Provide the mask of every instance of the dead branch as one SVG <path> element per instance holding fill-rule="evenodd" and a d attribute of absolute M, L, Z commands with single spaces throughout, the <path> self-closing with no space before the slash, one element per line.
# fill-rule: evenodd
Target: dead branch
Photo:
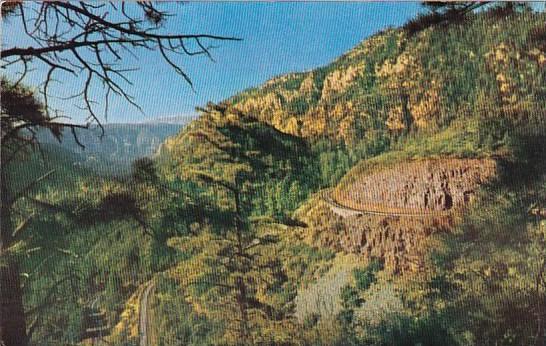
<path fill-rule="evenodd" d="M 55 74 L 70 77 L 79 85 L 74 93 L 65 98 L 81 99 L 82 107 L 88 114 L 87 121 L 97 123 L 103 132 L 100 119 L 107 117 L 109 97 L 116 95 L 141 111 L 140 107 L 126 89 L 131 85 L 129 73 L 138 69 L 125 67 L 126 60 L 122 54 L 127 53 L 138 59 L 136 52 L 142 50 L 157 52 L 160 58 L 176 72 L 193 90 L 193 84 L 190 77 L 173 55 L 184 56 L 205 55 L 213 60 L 210 50 L 213 46 L 208 44 L 209 41 L 239 41 L 240 38 L 210 34 L 165 33 L 165 23 L 173 14 L 158 9 L 156 3 L 140 2 L 132 4 L 100 3 L 96 4 L 52 1 L 39 3 L 19 2 L 10 15 L 17 18 L 21 22 L 24 34 L 32 40 L 33 45 L 26 47 L 17 46 L 7 47 L 0 54 L 5 67 L 21 66 L 18 83 L 25 79 L 31 66 L 44 65 L 47 71 L 45 80 L 39 92 L 43 95 L 46 115 L 52 112 L 49 92 L 52 82 L 67 79 L 59 77 L 54 79 Z M 91 93 L 97 83 L 104 85 L 104 92 L 102 96 L 105 101 L 103 117 L 95 109 Z M 79 74 L 87 77 L 82 81 L 78 81 Z M 190 44 L 195 50 L 188 48 Z"/>

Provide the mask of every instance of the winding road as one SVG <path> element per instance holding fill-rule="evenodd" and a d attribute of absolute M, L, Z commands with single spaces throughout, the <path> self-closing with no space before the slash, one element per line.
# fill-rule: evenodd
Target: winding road
<path fill-rule="evenodd" d="M 139 346 L 149 346 L 148 329 L 149 324 L 148 317 L 148 310 L 149 298 L 150 292 L 152 292 L 155 286 L 155 281 L 151 279 L 146 285 L 140 297 L 139 312 L 139 331 L 140 339 Z"/>
<path fill-rule="evenodd" d="M 383 216 L 406 217 L 421 218 L 435 216 L 447 216 L 451 214 L 451 210 L 444 211 L 430 212 L 423 212 L 419 213 L 413 212 L 395 212 L 372 210 L 361 209 L 357 209 L 342 205 L 333 199 L 331 194 L 331 190 L 327 190 L 321 193 L 321 198 L 325 203 L 329 205 L 332 211 L 336 214 L 343 217 L 370 215 Z"/>
<path fill-rule="evenodd" d="M 342 205 L 333 199 L 331 194 L 331 190 L 326 190 L 320 194 L 322 200 L 329 205 L 332 211 L 336 214 L 343 217 L 367 215 L 403 217 L 409 217 L 420 218 L 434 216 L 448 216 L 452 211 L 426 212 L 419 213 L 413 212 L 395 212 L 361 209 L 357 209 Z M 151 279 L 145 286 L 140 296 L 139 313 L 139 335 L 140 337 L 139 346 L 150 346 L 150 342 L 148 333 L 149 323 L 148 309 L 149 307 L 149 297 L 155 287 L 155 280 Z"/>

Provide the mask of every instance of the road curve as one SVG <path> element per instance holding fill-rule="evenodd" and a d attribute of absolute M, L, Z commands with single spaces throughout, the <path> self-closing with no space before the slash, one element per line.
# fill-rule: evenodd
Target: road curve
<path fill-rule="evenodd" d="M 148 304 L 150 292 L 153 290 L 155 282 L 151 279 L 146 285 L 140 297 L 139 312 L 139 331 L 140 339 L 139 346 L 149 346 L 148 331 Z"/>
<path fill-rule="evenodd" d="M 406 213 L 398 212 L 385 212 L 373 210 L 357 209 L 346 206 L 340 204 L 332 198 L 330 189 L 321 193 L 321 199 L 330 206 L 331 210 L 338 215 L 343 217 L 367 215 L 385 216 L 402 217 L 420 218 L 436 216 L 447 216 L 451 214 L 451 211 L 429 212 L 420 213 L 410 212 Z"/>

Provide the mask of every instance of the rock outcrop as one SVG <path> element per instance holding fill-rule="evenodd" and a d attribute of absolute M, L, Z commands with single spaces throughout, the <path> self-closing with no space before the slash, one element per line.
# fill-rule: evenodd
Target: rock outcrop
<path fill-rule="evenodd" d="M 496 164 L 494 160 L 488 159 L 434 159 L 430 160 L 409 161 L 398 164 L 391 168 L 379 170 L 358 178 L 349 186 L 339 186 L 334 193 L 334 199 L 342 205 L 361 210 L 407 211 L 414 212 L 432 212 L 445 211 L 462 207 L 472 200 L 478 187 L 492 178 L 496 173 Z"/>
<path fill-rule="evenodd" d="M 340 251 L 357 254 L 364 259 L 378 259 L 383 262 L 386 270 L 393 273 L 415 272 L 424 268 L 431 234 L 448 232 L 454 227 L 455 215 L 444 211 L 461 211 L 465 205 L 471 202 L 481 185 L 494 177 L 497 169 L 495 161 L 488 159 L 434 159 L 400 163 L 392 168 L 384 168 L 358 178 L 350 187 L 346 186 L 336 191 L 333 196 L 337 201 L 330 200 L 327 194 L 321 196 L 320 201 L 316 201 L 304 211 L 303 219 L 309 225 L 311 238 L 315 243 Z M 411 216 L 400 216 L 405 212 L 412 212 Z"/>
<path fill-rule="evenodd" d="M 340 216 L 330 209 L 330 205 L 323 201 L 319 201 L 307 212 L 304 218 L 309 227 L 310 240 L 317 245 L 330 248 L 335 251 L 356 254 L 364 260 L 377 259 L 384 263 L 384 267 L 388 272 L 396 273 L 417 272 L 425 267 L 425 255 L 428 250 L 428 241 L 431 234 L 447 232 L 453 227 L 453 216 L 429 216 L 421 218 L 414 218 L 360 214 L 361 215 Z"/>
<path fill-rule="evenodd" d="M 369 215 L 363 215 L 344 218 L 335 215 L 337 227 L 336 232 L 324 232 L 319 236 L 319 241 L 322 246 L 327 246 L 338 251 L 342 251 L 357 254 L 367 259 L 376 258 L 383 262 L 386 269 L 391 272 L 396 273 L 413 272 L 421 270 L 425 266 L 424 259 L 427 250 L 427 240 L 431 234 L 449 231 L 453 225 L 453 218 L 449 216 L 438 217 L 412 218 Z"/>

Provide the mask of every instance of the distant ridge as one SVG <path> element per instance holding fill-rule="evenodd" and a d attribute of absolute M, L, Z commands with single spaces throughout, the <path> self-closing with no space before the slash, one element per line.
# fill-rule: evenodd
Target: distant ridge
<path fill-rule="evenodd" d="M 192 115 L 187 115 L 169 116 L 156 118 L 147 120 L 142 122 L 142 123 L 147 124 L 175 124 L 184 125 L 197 118 L 200 115 L 194 114 Z"/>
<path fill-rule="evenodd" d="M 111 175 L 127 175 L 133 161 L 140 158 L 153 156 L 162 143 L 169 137 L 176 134 L 194 118 L 182 116 L 157 119 L 148 122 L 134 123 L 110 123 L 102 124 L 105 134 L 101 138 L 101 132 L 98 125 L 92 124 L 88 130 L 76 130 L 78 143 L 70 132 L 64 134 L 61 144 L 48 132 L 44 130 L 37 132 L 41 142 L 59 148 L 76 155 L 78 162 L 97 173 Z"/>

